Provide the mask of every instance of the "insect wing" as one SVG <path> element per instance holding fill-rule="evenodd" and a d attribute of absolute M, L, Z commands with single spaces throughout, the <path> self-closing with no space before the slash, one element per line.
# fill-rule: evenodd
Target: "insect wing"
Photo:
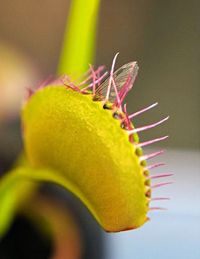
<path fill-rule="evenodd" d="M 127 93 L 132 87 L 138 72 L 138 66 L 136 62 L 131 62 L 122 66 L 113 73 L 113 79 L 114 79 L 118 94 L 125 86 Z M 101 100 L 105 99 L 109 83 L 110 77 L 109 75 L 96 89 L 95 92 L 94 100 Z M 115 87 L 111 87 L 110 95 L 109 96 L 109 100 L 110 102 L 114 102 L 117 94 L 114 88 Z"/>
<path fill-rule="evenodd" d="M 110 76 L 108 76 L 108 77 L 104 79 L 104 80 L 101 84 L 96 87 L 95 91 L 95 95 L 93 96 L 93 100 L 98 101 L 104 100 L 106 95 L 108 85 L 109 85 Z"/>

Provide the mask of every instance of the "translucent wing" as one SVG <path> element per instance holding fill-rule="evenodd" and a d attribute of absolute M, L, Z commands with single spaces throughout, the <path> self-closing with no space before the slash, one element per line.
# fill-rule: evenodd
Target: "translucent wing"
<path fill-rule="evenodd" d="M 138 66 L 136 62 L 131 62 L 122 66 L 113 73 L 113 77 L 116 87 L 119 96 L 123 94 L 123 93 L 127 93 L 132 87 L 138 72 L 139 67 Z M 98 86 L 97 87 L 95 91 L 94 100 L 104 100 L 106 96 L 107 91 L 110 79 L 110 75 Z M 115 89 L 113 86 L 113 82 L 112 85 L 109 96 L 109 101 L 115 103 L 117 94 Z"/>

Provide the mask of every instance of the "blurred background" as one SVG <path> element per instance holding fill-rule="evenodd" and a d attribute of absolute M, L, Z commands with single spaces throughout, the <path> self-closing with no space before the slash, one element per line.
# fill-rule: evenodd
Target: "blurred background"
<path fill-rule="evenodd" d="M 158 146 L 167 148 L 166 155 L 161 159 L 168 162 L 164 170 L 171 171 L 175 173 L 173 186 L 165 187 L 159 191 L 171 197 L 172 201 L 166 202 L 167 212 L 151 212 L 151 221 L 142 228 L 131 232 L 115 234 L 106 234 L 89 218 L 87 210 L 80 208 L 81 204 L 76 205 L 87 219 L 84 224 L 92 225 L 89 230 L 95 234 L 87 240 L 92 245 L 87 249 L 98 249 L 93 239 L 100 237 L 101 246 L 98 247 L 99 251 L 104 251 L 99 258 L 118 259 L 140 258 L 144 259 L 169 258 L 188 258 L 195 259 L 200 258 L 200 234 L 197 230 L 200 225 L 200 207 L 199 203 L 200 193 L 199 189 L 200 179 L 200 78 L 199 70 L 200 64 L 200 22 L 199 18 L 200 2 L 196 0 L 176 0 L 172 1 L 144 0 L 139 1 L 133 0 L 102 0 L 98 27 L 96 55 L 95 65 L 105 64 L 109 68 L 114 54 L 119 51 L 120 55 L 117 62 L 117 67 L 132 60 L 139 62 L 139 75 L 132 91 L 127 98 L 128 112 L 133 112 L 157 101 L 160 106 L 136 119 L 135 126 L 141 126 L 158 120 L 164 116 L 170 115 L 170 119 L 167 124 L 142 134 L 141 138 L 145 140 L 168 134 L 171 138 Z M 18 0 L 8 1 L 2 0 L 0 11 L 0 172 L 4 173 L 15 159 L 22 147 L 20 136 L 19 107 L 25 88 L 37 84 L 50 75 L 55 74 L 62 42 L 66 19 L 69 9 L 70 1 L 65 0 L 49 1 Z M 64 195 L 61 190 L 57 189 L 52 192 L 60 192 Z M 98 258 L 96 255 L 88 258 Z"/>

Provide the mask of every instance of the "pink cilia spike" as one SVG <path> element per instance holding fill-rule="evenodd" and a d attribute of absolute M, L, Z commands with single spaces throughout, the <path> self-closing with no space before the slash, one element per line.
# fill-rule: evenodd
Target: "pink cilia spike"
<path fill-rule="evenodd" d="M 160 210 L 168 210 L 166 208 L 158 207 L 151 207 L 150 206 L 149 211 Z"/>
<path fill-rule="evenodd" d="M 139 158 L 140 160 L 141 161 L 150 159 L 155 157 L 164 153 L 164 150 L 161 150 L 147 155 L 142 156 Z"/>
<path fill-rule="evenodd" d="M 119 51 L 118 53 L 115 54 L 117 55 L 115 55 L 113 60 L 111 69 L 110 73 L 110 77 L 108 86 L 106 95 L 105 100 L 105 102 L 109 100 L 110 90 L 111 92 L 112 81 L 114 70 L 115 65 L 118 54 L 119 56 Z"/>
<path fill-rule="evenodd" d="M 34 90 L 30 88 L 27 87 L 26 89 L 27 91 L 27 97 L 25 98 L 29 99 L 34 93 Z"/>
<path fill-rule="evenodd" d="M 172 184 L 174 182 L 165 182 L 167 183 L 162 183 L 156 184 L 151 186 L 152 189 L 158 188 L 166 185 Z"/>
<path fill-rule="evenodd" d="M 146 166 L 146 170 L 150 170 L 158 167 L 163 166 L 166 164 L 164 163 L 157 163 L 150 165 Z"/>
<path fill-rule="evenodd" d="M 143 131 L 153 128 L 161 124 L 170 118 L 169 117 L 168 115 L 167 117 L 155 123 L 141 127 L 133 129 L 133 130 L 128 131 L 129 134 L 132 134 Z"/>
<path fill-rule="evenodd" d="M 132 129 L 131 123 L 128 116 L 127 108 L 127 104 L 124 104 L 123 107 L 123 113 L 125 114 L 125 118 L 123 118 L 123 120 L 126 124 L 127 129 L 130 130 Z M 129 138 L 131 139 L 129 139 L 131 143 L 135 142 L 132 140 L 134 139 Z"/>
<path fill-rule="evenodd" d="M 98 84 L 107 76 L 108 72 L 107 71 L 97 79 L 95 80 L 95 84 Z M 92 83 L 87 86 L 81 89 L 83 91 L 84 91 L 92 87 L 93 87 L 93 83 Z"/>
<path fill-rule="evenodd" d="M 124 104 L 123 109 L 123 111 L 126 117 L 126 121 L 128 122 L 127 126 L 128 126 L 130 130 L 132 129 L 130 120 L 129 119 L 128 113 L 127 110 L 127 104 Z"/>
<path fill-rule="evenodd" d="M 70 76 L 65 75 L 62 79 L 63 84 L 68 87 L 70 87 L 70 88 L 79 92 L 81 91 L 79 87 L 78 87 L 74 84 L 72 83 L 69 77 Z"/>
<path fill-rule="evenodd" d="M 47 77 L 49 78 L 47 78 L 40 83 L 37 87 L 37 89 L 39 89 L 43 88 L 47 85 L 48 85 L 54 80 L 56 79 L 51 75 L 49 76 Z"/>
<path fill-rule="evenodd" d="M 90 75 L 84 80 L 80 83 L 78 85 L 79 87 L 85 84 L 87 84 L 88 81 L 93 78 L 93 74 L 91 74 L 91 65 L 89 65 L 90 67 L 90 69 L 85 73 L 86 77 L 88 73 Z M 95 75 L 96 78 L 98 78 L 98 75 L 102 70 L 103 72 L 104 66 L 100 66 L 95 72 L 94 68 L 93 71 Z"/>
<path fill-rule="evenodd" d="M 122 110 L 121 106 L 121 102 L 118 91 L 114 78 L 112 76 L 112 81 L 113 85 L 116 95 L 116 99 L 117 107 L 121 110 Z"/>
<path fill-rule="evenodd" d="M 170 136 L 166 136 L 158 138 L 152 140 L 140 143 L 136 144 L 136 147 L 142 147 L 153 144 L 154 143 L 159 142 L 168 138 Z"/>
<path fill-rule="evenodd" d="M 141 110 L 130 115 L 129 114 L 129 119 L 131 119 L 149 110 L 153 108 L 159 104 L 157 102 Z"/>
<path fill-rule="evenodd" d="M 123 107 L 124 112 L 127 116 L 128 115 L 127 110 L 127 104 L 125 103 Z"/>
<path fill-rule="evenodd" d="M 156 198 L 151 198 L 150 201 L 159 201 L 166 200 L 170 200 L 170 198 L 164 197 L 154 197 Z"/>
<path fill-rule="evenodd" d="M 101 74 L 101 71 L 99 70 L 97 70 L 96 75 L 97 79 L 99 79 Z M 99 84 L 100 86 L 101 80 L 97 83 L 99 87 Z M 104 69 L 104 65 L 103 67 L 102 65 L 103 69 L 102 72 Z M 106 74 L 107 74 L 107 73 L 106 72 Z"/>
<path fill-rule="evenodd" d="M 162 174 L 146 177 L 149 179 L 156 179 L 160 178 L 173 176 L 173 174 L 171 173 L 167 174 Z"/>
<path fill-rule="evenodd" d="M 90 65 L 89 64 L 90 68 L 92 77 L 92 82 L 93 80 L 92 85 L 92 90 L 93 94 L 95 94 L 96 88 L 96 75 L 94 70 L 92 66 Z"/>

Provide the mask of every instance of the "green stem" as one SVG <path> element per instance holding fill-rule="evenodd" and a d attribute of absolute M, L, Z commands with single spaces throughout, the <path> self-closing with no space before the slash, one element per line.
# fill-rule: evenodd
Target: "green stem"
<path fill-rule="evenodd" d="M 98 12 L 100 0 L 73 0 L 71 6 L 70 13 L 68 19 L 68 25 L 64 37 L 63 47 L 61 52 L 59 64 L 57 73 L 60 74 L 66 74 L 66 73 L 75 77 L 79 76 L 87 70 L 89 63 L 93 63 L 93 60 L 95 49 L 96 28 Z"/>
<path fill-rule="evenodd" d="M 21 207 L 23 207 L 25 203 L 29 202 L 29 201 L 34 194 L 37 189 L 38 184 L 42 182 L 50 182 L 62 186 L 67 189 L 71 189 L 70 183 L 64 178 L 56 172 L 48 169 L 35 169 L 29 166 L 23 166 L 12 170 L 1 179 L 0 180 L 0 240 L 7 231 L 17 211 L 19 211 Z"/>

